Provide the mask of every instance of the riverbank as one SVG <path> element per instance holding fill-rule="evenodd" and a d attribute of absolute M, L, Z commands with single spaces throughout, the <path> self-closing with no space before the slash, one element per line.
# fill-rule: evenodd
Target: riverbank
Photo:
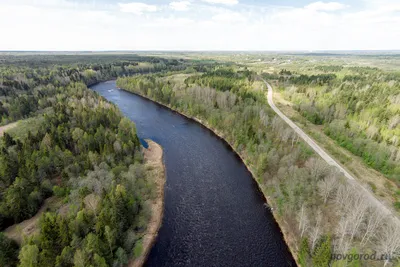
<path fill-rule="evenodd" d="M 260 182 L 256 178 L 255 172 L 252 170 L 252 166 L 249 162 L 245 154 L 238 152 L 234 147 L 233 142 L 230 142 L 223 133 L 212 127 L 206 121 L 202 121 L 201 119 L 187 115 L 172 107 L 132 91 L 125 90 L 121 88 L 121 90 L 137 95 L 145 99 L 147 99 L 160 105 L 187 118 L 188 119 L 196 122 L 215 134 L 217 136 L 234 151 L 244 164 L 248 170 L 251 174 L 258 187 L 259 191 L 263 194 L 265 200 L 270 208 L 272 214 L 276 222 L 279 226 L 284 240 L 288 247 L 294 259 L 298 266 L 297 255 L 298 250 L 296 240 L 292 237 L 291 232 L 287 226 L 286 227 L 287 223 L 283 220 L 281 218 L 274 207 L 275 207 L 275 201 L 270 197 L 266 193 L 262 188 L 263 188 Z"/>
<path fill-rule="evenodd" d="M 148 148 L 143 150 L 146 167 L 148 167 L 149 176 L 153 181 L 155 185 L 156 190 L 156 194 L 154 199 L 150 202 L 151 214 L 151 218 L 142 239 L 142 251 L 141 256 L 135 259 L 130 261 L 128 266 L 133 267 L 139 267 L 143 266 L 156 240 L 158 232 L 161 226 L 163 217 L 164 207 L 164 188 L 166 180 L 166 176 L 165 167 L 163 161 L 163 150 L 161 146 L 155 142 L 151 140 L 144 140 L 148 143 Z"/>

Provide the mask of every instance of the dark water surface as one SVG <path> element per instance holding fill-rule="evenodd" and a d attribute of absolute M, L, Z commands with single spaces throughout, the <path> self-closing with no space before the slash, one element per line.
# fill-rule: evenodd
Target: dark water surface
<path fill-rule="evenodd" d="M 221 140 L 205 128 L 178 114 L 136 95 L 117 89 L 114 80 L 91 87 L 98 93 L 117 105 L 125 115 L 136 123 L 138 134 L 141 139 L 149 138 L 163 146 L 167 176 L 164 219 L 158 237 L 147 262 L 147 266 L 274 266 L 282 267 L 295 265 L 281 234 L 278 226 L 269 210 L 265 207 L 263 198 L 249 172 L 235 153 Z"/>

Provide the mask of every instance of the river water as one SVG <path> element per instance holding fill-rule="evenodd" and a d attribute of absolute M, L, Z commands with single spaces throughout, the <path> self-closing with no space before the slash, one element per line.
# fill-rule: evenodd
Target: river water
<path fill-rule="evenodd" d="M 123 114 L 135 122 L 139 138 L 144 139 L 149 138 L 163 146 L 167 178 L 165 193 L 165 209 L 163 223 L 156 242 L 148 258 L 146 266 L 271 266 L 296 266 L 284 241 L 283 237 L 254 180 L 238 156 L 230 149 L 228 145 L 202 126 L 168 109 L 134 94 L 116 89 L 115 80 L 95 85 L 91 88 L 119 107 Z"/>

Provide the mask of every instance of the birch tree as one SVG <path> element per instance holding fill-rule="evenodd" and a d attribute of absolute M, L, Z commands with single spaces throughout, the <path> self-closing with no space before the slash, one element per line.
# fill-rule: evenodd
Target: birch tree
<path fill-rule="evenodd" d="M 377 250 L 386 256 L 385 263 L 384 261 L 384 266 L 390 263 L 391 259 L 399 255 L 400 251 L 400 226 L 396 219 L 391 219 L 383 226 L 380 232 L 378 239 L 378 246 Z"/>
<path fill-rule="evenodd" d="M 303 237 L 304 234 L 307 230 L 309 226 L 309 221 L 308 217 L 307 210 L 304 203 L 303 204 L 301 207 L 300 213 L 299 216 L 299 229 L 301 237 Z"/>
<path fill-rule="evenodd" d="M 316 222 L 311 232 L 311 237 L 310 235 L 311 241 L 311 246 L 312 250 L 314 249 L 317 241 L 321 235 L 321 225 L 322 215 L 321 211 L 317 211 Z"/>
<path fill-rule="evenodd" d="M 360 226 L 363 221 L 366 214 L 369 206 L 370 204 L 367 198 L 364 194 L 363 192 L 353 192 L 355 193 L 351 195 L 351 206 L 350 211 L 348 214 L 349 220 L 350 242 L 352 241 L 357 234 L 359 230 Z"/>
<path fill-rule="evenodd" d="M 331 172 L 328 176 L 318 182 L 318 191 L 319 193 L 323 199 L 324 204 L 326 204 L 327 201 L 330 196 L 335 190 L 337 187 L 339 177 L 338 177 L 337 173 L 335 173 Z"/>
<path fill-rule="evenodd" d="M 384 214 L 377 207 L 369 208 L 369 212 L 366 217 L 365 223 L 364 234 L 362 235 L 361 242 L 360 241 L 361 246 L 365 246 L 374 235 L 376 235 L 377 230 L 379 229 L 383 222 L 385 218 Z"/>

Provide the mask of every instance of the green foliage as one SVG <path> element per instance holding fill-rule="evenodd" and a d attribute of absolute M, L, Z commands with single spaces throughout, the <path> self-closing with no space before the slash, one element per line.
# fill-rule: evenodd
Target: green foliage
<path fill-rule="evenodd" d="M 309 121 L 315 124 L 324 126 L 325 133 L 340 145 L 356 155 L 362 158 L 365 163 L 400 184 L 400 154 L 398 153 L 400 145 L 400 97 L 400 77 L 391 72 L 386 72 L 375 68 L 361 67 L 319 66 L 314 68 L 324 72 L 336 72 L 313 75 L 303 74 L 286 76 L 283 72 L 279 79 L 280 86 L 285 88 L 284 95 L 287 99 L 294 103 L 294 107 Z"/>
<path fill-rule="evenodd" d="M 356 248 L 352 248 L 347 254 L 346 252 L 346 259 L 338 260 L 333 260 L 331 264 L 332 266 L 333 267 L 359 267 L 363 266 L 360 257 L 361 259 L 361 257 L 357 249 Z"/>
<path fill-rule="evenodd" d="M 35 245 L 28 245 L 30 244 L 23 246 L 19 254 L 20 264 L 19 266 L 22 267 L 38 267 L 39 254 L 39 250 L 37 246 Z"/>
<path fill-rule="evenodd" d="M 334 74 L 326 74 L 310 75 L 312 76 L 301 74 L 303 75 L 297 76 L 291 76 L 287 78 L 282 77 L 281 76 L 280 81 L 284 81 L 285 79 L 289 79 L 290 82 L 297 85 L 307 85 L 312 84 L 323 85 L 331 83 L 336 77 L 336 75 Z"/>
<path fill-rule="evenodd" d="M 5 96 L 0 99 L 0 114 L 4 123 L 40 113 L 40 116 L 22 121 L 1 139 L 0 146 L 0 230 L 31 217 L 36 214 L 45 199 L 53 195 L 59 198 L 63 198 L 67 208 L 59 213 L 44 212 L 37 226 L 41 229 L 35 238 L 24 243 L 19 253 L 19 266 L 124 266 L 133 253 L 132 249 L 137 243 L 136 233 L 145 229 L 149 216 L 144 204 L 152 195 L 152 184 L 147 181 L 147 175 L 143 167 L 139 141 L 134 123 L 123 117 L 117 108 L 92 91 L 87 89 L 86 85 L 121 75 L 166 70 L 181 70 L 185 68 L 181 63 L 175 60 L 165 60 L 158 58 L 149 58 L 150 63 L 139 57 L 134 57 L 138 62 L 112 60 L 108 64 L 91 62 L 88 56 L 89 61 L 83 65 L 57 67 L 50 63 L 45 63 L 29 68 L 22 63 L 13 61 L 7 66 L 9 75 L 5 75 L 3 65 L 0 61 L 0 95 Z M 18 246 L 0 233 L 0 266 L 17 266 Z M 171 94 L 172 90 L 165 87 L 162 91 L 166 94 Z M 129 247 L 129 254 L 123 249 Z"/>
<path fill-rule="evenodd" d="M 299 264 L 303 267 L 308 267 L 310 263 L 310 252 L 309 243 L 307 238 L 302 238 L 300 246 L 299 254 L 298 258 Z"/>
<path fill-rule="evenodd" d="M 400 202 L 398 201 L 397 201 L 394 203 L 394 207 L 398 210 L 400 210 Z"/>
<path fill-rule="evenodd" d="M 121 267 L 126 266 L 126 265 L 128 262 L 128 257 L 126 253 L 123 248 L 118 248 L 115 254 L 115 258 L 114 261 L 113 266 L 117 267 Z M 138 251 L 138 254 L 134 253 L 134 255 L 139 255 L 140 257 L 141 252 L 140 250 L 140 255 Z"/>
<path fill-rule="evenodd" d="M 311 203 L 316 207 L 320 201 L 317 188 L 317 179 L 312 179 L 311 175 L 313 168 L 307 162 L 314 153 L 309 147 L 302 142 L 298 143 L 285 123 L 276 117 L 266 104 L 264 94 L 258 95 L 248 87 L 242 88 L 248 94 L 254 94 L 254 98 L 243 97 L 239 92 L 223 91 L 206 87 L 201 87 L 197 84 L 174 84 L 174 94 L 167 98 L 161 89 L 168 83 L 155 75 L 147 75 L 145 76 L 119 78 L 116 83 L 120 88 L 140 94 L 170 106 L 187 115 L 195 117 L 206 123 L 217 131 L 223 134 L 225 139 L 233 145 L 237 151 L 246 156 L 247 163 L 257 175 L 263 190 L 268 190 L 269 194 L 274 200 L 274 211 L 277 211 L 278 216 L 287 216 L 288 221 L 292 221 L 303 203 Z M 315 252 L 314 260 L 318 266 L 322 266 L 330 256 L 326 248 L 330 239 Z M 307 241 L 303 241 L 302 252 L 303 261 L 305 266 L 312 266 L 312 256 L 308 250 Z M 136 242 L 135 251 L 139 245 Z"/>
<path fill-rule="evenodd" d="M 205 74 L 190 77 L 185 80 L 185 84 L 188 86 L 194 84 L 210 87 L 220 91 L 229 91 L 238 94 L 244 98 L 250 98 L 255 97 L 245 89 L 248 84 L 254 82 L 255 73 L 247 69 L 240 71 L 235 71 L 231 68 L 217 67 L 213 70 L 208 70 Z"/>
<path fill-rule="evenodd" d="M 58 197 L 62 197 L 66 196 L 66 195 L 68 192 L 69 191 L 65 188 L 63 188 L 59 186 L 53 186 L 53 194 Z"/>
<path fill-rule="evenodd" d="M 313 252 L 312 253 L 312 262 L 313 266 L 318 267 L 324 267 L 329 266 L 329 264 L 331 260 L 332 252 L 331 238 L 332 237 L 328 236 L 326 237 L 322 237 L 318 242 L 315 247 Z"/>
<path fill-rule="evenodd" d="M 0 266 L 4 266 L 4 267 L 17 265 L 16 264 L 18 259 L 18 244 L 14 241 L 10 239 L 7 238 L 4 234 L 0 232 Z"/>
<path fill-rule="evenodd" d="M 325 72 L 338 72 L 342 70 L 343 70 L 344 67 L 343 66 L 333 65 L 326 65 L 322 66 L 318 66 L 314 68 L 317 70 L 319 70 Z"/>
<path fill-rule="evenodd" d="M 28 136 L 29 132 L 32 134 L 37 134 L 37 133 L 42 126 L 43 121 L 44 123 L 44 119 L 43 115 L 38 115 L 38 116 L 19 121 L 17 123 L 16 127 L 7 130 L 7 133 L 11 135 L 14 139 L 26 139 Z M 47 111 L 50 112 L 50 109 Z"/>
<path fill-rule="evenodd" d="M 133 249 L 133 254 L 134 258 L 138 258 L 141 254 L 143 249 L 142 241 L 140 239 L 135 245 Z"/>

